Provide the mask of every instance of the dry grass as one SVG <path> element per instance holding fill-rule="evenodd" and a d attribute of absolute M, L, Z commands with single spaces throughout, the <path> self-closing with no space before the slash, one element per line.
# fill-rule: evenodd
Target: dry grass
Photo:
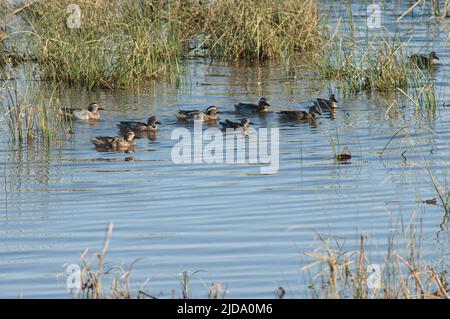
<path fill-rule="evenodd" d="M 89 250 L 85 249 L 80 257 L 83 265 L 79 274 L 80 278 L 81 289 L 77 290 L 73 290 L 72 297 L 87 299 L 130 299 L 134 298 L 143 299 L 158 299 L 145 289 L 143 284 L 141 289 L 135 290 L 131 289 L 131 278 L 133 266 L 140 260 L 138 259 L 134 260 L 126 269 L 122 267 L 111 267 L 105 270 L 105 263 L 106 257 L 109 247 L 113 229 L 113 224 L 109 221 L 105 234 L 102 248 L 100 252 L 96 253 L 89 257 Z M 185 271 L 180 274 L 179 280 L 180 284 L 180 298 L 187 299 L 191 298 L 190 289 L 190 281 L 198 275 L 198 271 L 192 273 Z M 217 283 L 213 283 L 207 287 L 207 294 L 208 298 L 212 299 L 225 298 L 226 290 L 223 285 Z M 178 298 L 176 290 L 172 290 L 172 298 Z"/>
<path fill-rule="evenodd" d="M 80 3 L 81 14 L 81 28 L 68 28 L 66 24 L 67 15 L 66 7 L 73 2 L 69 0 L 38 1 L 23 11 L 22 15 L 32 28 L 33 51 L 40 68 L 42 79 L 66 83 L 79 83 L 91 89 L 95 87 L 120 87 L 172 74 L 179 66 L 179 34 L 176 24 L 171 18 L 179 8 L 170 6 L 166 8 L 163 1 L 102 1 L 90 0 Z"/>
<path fill-rule="evenodd" d="M 318 19 L 316 4 L 313 0 L 288 0 L 284 1 L 260 0 L 241 1 L 235 0 L 221 0 L 201 2 L 194 0 L 139 0 L 135 1 L 107 0 L 88 0 L 79 3 L 81 14 L 81 28 L 68 28 L 66 21 L 69 14 L 66 10 L 71 0 L 49 0 L 36 2 L 20 11 L 21 16 L 32 29 L 21 33 L 28 33 L 31 45 L 29 50 L 39 65 L 42 79 L 58 83 L 79 83 L 90 89 L 97 87 L 116 88 L 158 79 L 176 79 L 180 71 L 181 61 L 197 50 L 205 49 L 207 55 L 228 61 L 242 59 L 251 61 L 274 60 L 290 60 L 296 52 L 314 49 L 319 42 Z"/>
<path fill-rule="evenodd" d="M 369 256 L 365 251 L 365 237 L 361 235 L 359 251 L 344 251 L 339 243 L 331 244 L 329 240 L 321 239 L 322 245 L 312 252 L 306 254 L 315 261 L 303 267 L 301 271 L 309 271 L 313 270 L 315 274 L 309 287 L 313 297 L 320 298 L 331 298 L 335 299 L 346 298 L 365 299 L 369 298 L 376 299 L 424 299 L 449 298 L 448 279 L 448 274 L 446 270 L 439 271 L 435 268 L 419 262 L 417 247 L 413 241 L 406 243 L 409 247 L 410 255 L 406 257 L 393 253 L 392 241 L 390 244 L 385 264 L 379 266 L 380 272 L 376 271 L 378 266 L 371 264 Z"/>

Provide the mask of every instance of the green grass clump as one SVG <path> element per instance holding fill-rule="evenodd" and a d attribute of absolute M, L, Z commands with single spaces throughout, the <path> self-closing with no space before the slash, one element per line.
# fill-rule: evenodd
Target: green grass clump
<path fill-rule="evenodd" d="M 182 8 L 160 1 L 155 0 L 123 1 L 118 0 L 100 1 L 87 0 L 78 4 L 81 10 L 81 28 L 68 28 L 66 21 L 68 17 L 67 8 L 73 1 L 67 0 L 48 0 L 34 3 L 25 10 L 22 15 L 32 28 L 33 51 L 40 68 L 41 79 L 58 82 L 83 84 L 90 89 L 97 87 L 121 87 L 135 83 L 171 74 L 178 69 L 180 52 L 179 47 L 180 37 L 177 21 L 172 19 Z"/>
<path fill-rule="evenodd" d="M 40 68 L 41 79 L 57 82 L 82 84 L 89 89 L 96 87 L 116 88 L 159 78 L 170 78 L 179 74 L 181 60 L 188 57 L 192 50 L 197 50 L 199 45 L 207 51 L 207 55 L 228 61 L 241 59 L 248 60 L 271 60 L 289 59 L 295 52 L 309 50 L 315 48 L 319 38 L 317 9 L 314 0 L 297 0 L 275 1 L 267 0 L 255 1 L 220 0 L 208 2 L 201 2 L 193 0 L 148 0 L 126 1 L 117 0 L 101 1 L 88 0 L 78 3 L 81 13 L 81 28 L 69 28 L 66 23 L 71 12 L 66 11 L 72 0 L 50 0 L 36 2 L 22 10 L 21 15 L 31 28 L 31 51 Z M 193 39 L 201 39 L 199 44 L 192 48 Z"/>
<path fill-rule="evenodd" d="M 66 120 L 63 116 L 56 94 L 56 88 L 50 91 L 43 88 L 40 83 L 30 82 L 27 87 L 18 84 L 18 80 L 12 79 L 11 75 L 3 71 L 0 76 L 5 79 L 9 79 L 0 82 L 0 128 L 4 127 L 11 142 L 21 144 L 37 141 L 47 146 L 58 144 L 71 132 L 71 122 Z"/>
<path fill-rule="evenodd" d="M 316 2 L 308 0 L 287 0 L 283 1 L 261 0 L 240 1 L 236 0 L 211 1 L 207 9 L 208 11 L 205 17 L 203 32 L 206 36 L 207 46 L 211 48 L 211 55 L 227 60 L 276 60 L 290 58 L 294 52 L 311 50 L 317 47 L 321 35 L 319 31 L 319 22 Z"/>
<path fill-rule="evenodd" d="M 346 94 L 353 94 L 363 91 L 369 91 L 373 90 L 381 92 L 388 92 L 407 88 L 409 84 L 410 72 L 409 63 L 401 54 L 401 45 L 399 40 L 394 38 L 389 41 L 384 38 L 357 42 L 352 35 L 345 37 L 343 32 L 330 37 L 330 40 L 324 45 L 325 49 L 317 53 L 311 64 L 313 69 L 324 79 L 330 80 L 331 79 L 336 80 L 339 88 Z"/>

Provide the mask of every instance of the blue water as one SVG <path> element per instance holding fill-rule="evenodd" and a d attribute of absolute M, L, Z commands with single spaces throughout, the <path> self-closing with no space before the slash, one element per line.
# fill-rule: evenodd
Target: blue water
<path fill-rule="evenodd" d="M 427 169 L 444 185 L 448 176 L 450 128 L 450 109 L 440 108 L 425 114 L 416 112 L 414 106 L 400 94 L 363 94 L 345 98 L 332 81 L 321 83 L 301 67 L 297 68 L 298 77 L 289 77 L 283 69 L 274 65 L 235 67 L 220 63 L 211 63 L 201 60 L 190 60 L 180 85 L 160 84 L 138 90 L 100 90 L 90 94 L 76 88 L 60 91 L 60 104 L 82 107 L 94 100 L 107 110 L 97 123 L 75 123 L 73 137 L 50 151 L 32 145 L 21 149 L 9 142 L 6 134 L 0 134 L 0 297 L 68 297 L 65 284 L 64 266 L 71 263 L 80 264 L 80 254 L 87 247 L 91 254 L 100 251 L 107 222 L 113 221 L 114 229 L 107 257 L 108 266 L 127 266 L 140 257 L 132 272 L 132 287 L 136 290 L 149 278 L 146 289 L 155 296 L 170 297 L 174 288 L 180 297 L 179 272 L 201 270 L 191 280 L 192 297 L 206 297 L 210 283 L 219 283 L 227 287 L 226 296 L 240 298 L 248 297 L 271 298 L 277 286 L 283 286 L 290 298 L 308 297 L 309 276 L 299 269 L 312 261 L 303 255 L 320 246 L 319 235 L 336 237 L 349 251 L 357 248 L 361 233 L 368 236 L 366 249 L 374 262 L 382 263 L 386 254 L 389 234 L 399 233 L 397 252 L 402 253 L 402 228 L 410 219 L 422 231 L 422 254 L 426 262 L 448 262 L 449 238 L 442 207 L 424 204 L 424 200 L 437 197 Z M 170 151 L 176 142 L 170 138 L 174 128 L 191 127 L 177 122 L 173 114 L 180 108 L 202 108 L 216 104 L 223 112 L 220 119 L 240 120 L 233 112 L 233 104 L 240 101 L 257 101 L 260 96 L 266 96 L 273 111 L 264 118 L 253 116 L 254 128 L 280 127 L 280 168 L 277 174 L 262 175 L 259 164 L 173 164 Z M 407 15 L 401 23 L 401 32 L 410 31 L 414 37 L 405 47 L 411 51 L 435 49 L 441 61 L 434 75 L 440 103 L 449 101 L 449 79 L 448 20 L 431 20 L 425 15 L 419 21 Z M 89 140 L 92 136 L 117 134 L 116 123 L 124 119 L 145 120 L 150 114 L 157 114 L 162 122 L 156 139 L 138 139 L 136 154 L 98 153 Z M 334 119 L 324 116 L 318 118 L 318 125 L 281 123 L 274 111 L 294 109 L 315 97 L 327 97 L 330 91 L 336 91 L 340 106 Z M 341 150 L 347 145 L 354 156 L 347 166 L 335 162 L 332 144 Z M 402 5 L 386 11 L 382 21 L 388 27 L 407 8 Z M 353 5 L 354 18 L 365 18 L 365 5 Z M 381 158 L 381 153 L 392 136 L 404 126 L 409 126 L 392 140 Z M 335 17 L 345 13 L 346 9 L 338 5 L 338 11 L 330 10 Z"/>

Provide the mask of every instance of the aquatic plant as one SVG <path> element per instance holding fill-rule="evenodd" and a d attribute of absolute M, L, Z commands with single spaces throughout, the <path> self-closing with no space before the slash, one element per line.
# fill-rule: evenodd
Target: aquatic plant
<path fill-rule="evenodd" d="M 31 27 L 32 51 L 40 67 L 41 79 L 56 82 L 84 84 L 89 90 L 95 87 L 120 87 L 172 74 L 179 68 L 180 42 L 179 30 L 177 27 L 178 21 L 172 19 L 183 8 L 157 0 L 123 1 L 118 0 L 108 1 L 86 1 L 79 3 L 80 13 L 80 25 L 66 26 L 68 14 L 65 12 L 72 1 L 38 1 L 23 10 L 22 16 Z"/>
<path fill-rule="evenodd" d="M 315 53 L 315 57 L 310 64 L 320 77 L 327 80 L 335 80 L 338 86 L 345 95 L 350 95 L 355 94 L 361 91 L 370 91 L 374 90 L 382 92 L 394 91 L 398 88 L 407 89 L 410 75 L 408 62 L 402 54 L 402 45 L 399 39 L 395 37 L 391 38 L 387 35 L 376 36 L 369 41 L 368 37 L 365 41 L 357 41 L 350 31 L 350 36 L 346 36 L 347 32 L 339 29 L 339 26 L 330 37 L 329 41 L 325 43 L 325 49 Z"/>
<path fill-rule="evenodd" d="M 406 242 L 406 248 L 410 254 L 407 258 L 394 252 L 393 237 L 388 238 L 388 250 L 384 265 L 371 264 L 370 257 L 365 248 L 366 236 L 361 236 L 359 249 L 354 251 L 345 251 L 340 243 L 336 242 L 333 238 L 326 239 L 319 236 L 321 245 L 312 252 L 305 253 L 315 261 L 302 267 L 302 271 L 314 271 L 309 288 L 314 298 L 329 298 L 338 299 L 343 298 L 366 299 L 432 299 L 439 298 L 448 299 L 448 272 L 444 269 L 440 271 L 435 267 L 424 264 L 420 260 L 420 239 L 416 238 L 416 233 L 411 223 L 407 226 L 410 238 Z"/>
<path fill-rule="evenodd" d="M 25 142 L 29 143 L 35 141 L 41 142 L 49 146 L 60 143 L 71 131 L 71 122 L 66 120 L 62 115 L 57 96 L 57 86 L 51 90 L 46 90 L 37 82 L 28 82 L 26 88 L 7 72 L 4 69 L 0 74 L 4 80 L 0 83 L 0 99 L 1 103 L 0 116 L 0 126 L 6 126 L 6 130 L 11 142 L 21 144 Z"/>
<path fill-rule="evenodd" d="M 249 1 L 223 0 L 206 2 L 178 0 L 100 1 L 88 0 L 78 4 L 78 22 L 68 27 L 71 0 L 36 1 L 22 10 L 20 14 L 32 30 L 28 32 L 34 59 L 40 65 L 41 79 L 67 83 L 78 83 L 84 85 L 89 89 L 96 87 L 122 87 L 148 80 L 177 78 L 180 71 L 181 60 L 200 49 L 205 49 L 208 56 L 229 61 L 241 59 L 248 60 L 289 60 L 295 52 L 310 50 L 316 47 L 320 36 L 316 4 L 313 0 L 263 1 Z"/>
<path fill-rule="evenodd" d="M 133 298 L 156 299 L 156 297 L 150 294 L 145 288 L 146 282 L 136 292 L 131 289 L 130 281 L 133 267 L 140 259 L 136 259 L 127 267 L 112 267 L 105 270 L 105 263 L 106 255 L 108 251 L 113 230 L 113 223 L 109 222 L 106 229 L 101 251 L 89 257 L 89 249 L 85 249 L 81 255 L 82 266 L 77 273 L 74 282 L 79 282 L 79 287 L 72 290 L 72 296 L 84 299 L 102 299 L 106 298 L 115 299 L 129 299 Z M 192 272 L 184 271 L 178 275 L 181 288 L 181 298 L 186 299 L 190 298 L 189 285 L 190 280 L 196 276 L 199 271 Z M 213 283 L 207 289 L 209 299 L 216 299 L 225 297 L 226 290 L 221 284 Z M 172 290 L 172 298 L 178 298 L 175 290 Z M 97 259 L 97 264 L 95 268 L 93 259 Z"/>
<path fill-rule="evenodd" d="M 204 24 L 200 34 L 204 34 L 205 44 L 209 49 L 212 56 L 227 60 L 278 60 L 282 59 L 289 61 L 295 52 L 302 52 L 316 48 L 320 42 L 321 34 L 319 28 L 319 16 L 317 10 L 317 2 L 308 0 L 288 0 L 284 1 L 258 0 L 243 1 L 233 0 L 224 0 L 220 1 L 212 1 L 207 8 Z"/>
<path fill-rule="evenodd" d="M 416 67 L 417 66 L 412 66 L 413 70 L 410 73 L 408 90 L 406 92 L 400 88 L 396 88 L 399 91 L 410 100 L 417 109 L 422 110 L 436 110 L 438 106 L 439 99 L 436 92 L 435 81 L 432 76 L 432 70 L 423 71 Z"/>

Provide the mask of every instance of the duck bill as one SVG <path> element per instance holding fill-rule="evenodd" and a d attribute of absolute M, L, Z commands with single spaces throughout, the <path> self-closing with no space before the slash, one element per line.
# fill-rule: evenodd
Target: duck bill
<path fill-rule="evenodd" d="M 98 110 L 106 110 L 104 108 L 100 107 L 99 106 Z"/>
<path fill-rule="evenodd" d="M 158 121 L 156 121 L 156 124 L 161 125 L 162 125 L 162 123 Z"/>

